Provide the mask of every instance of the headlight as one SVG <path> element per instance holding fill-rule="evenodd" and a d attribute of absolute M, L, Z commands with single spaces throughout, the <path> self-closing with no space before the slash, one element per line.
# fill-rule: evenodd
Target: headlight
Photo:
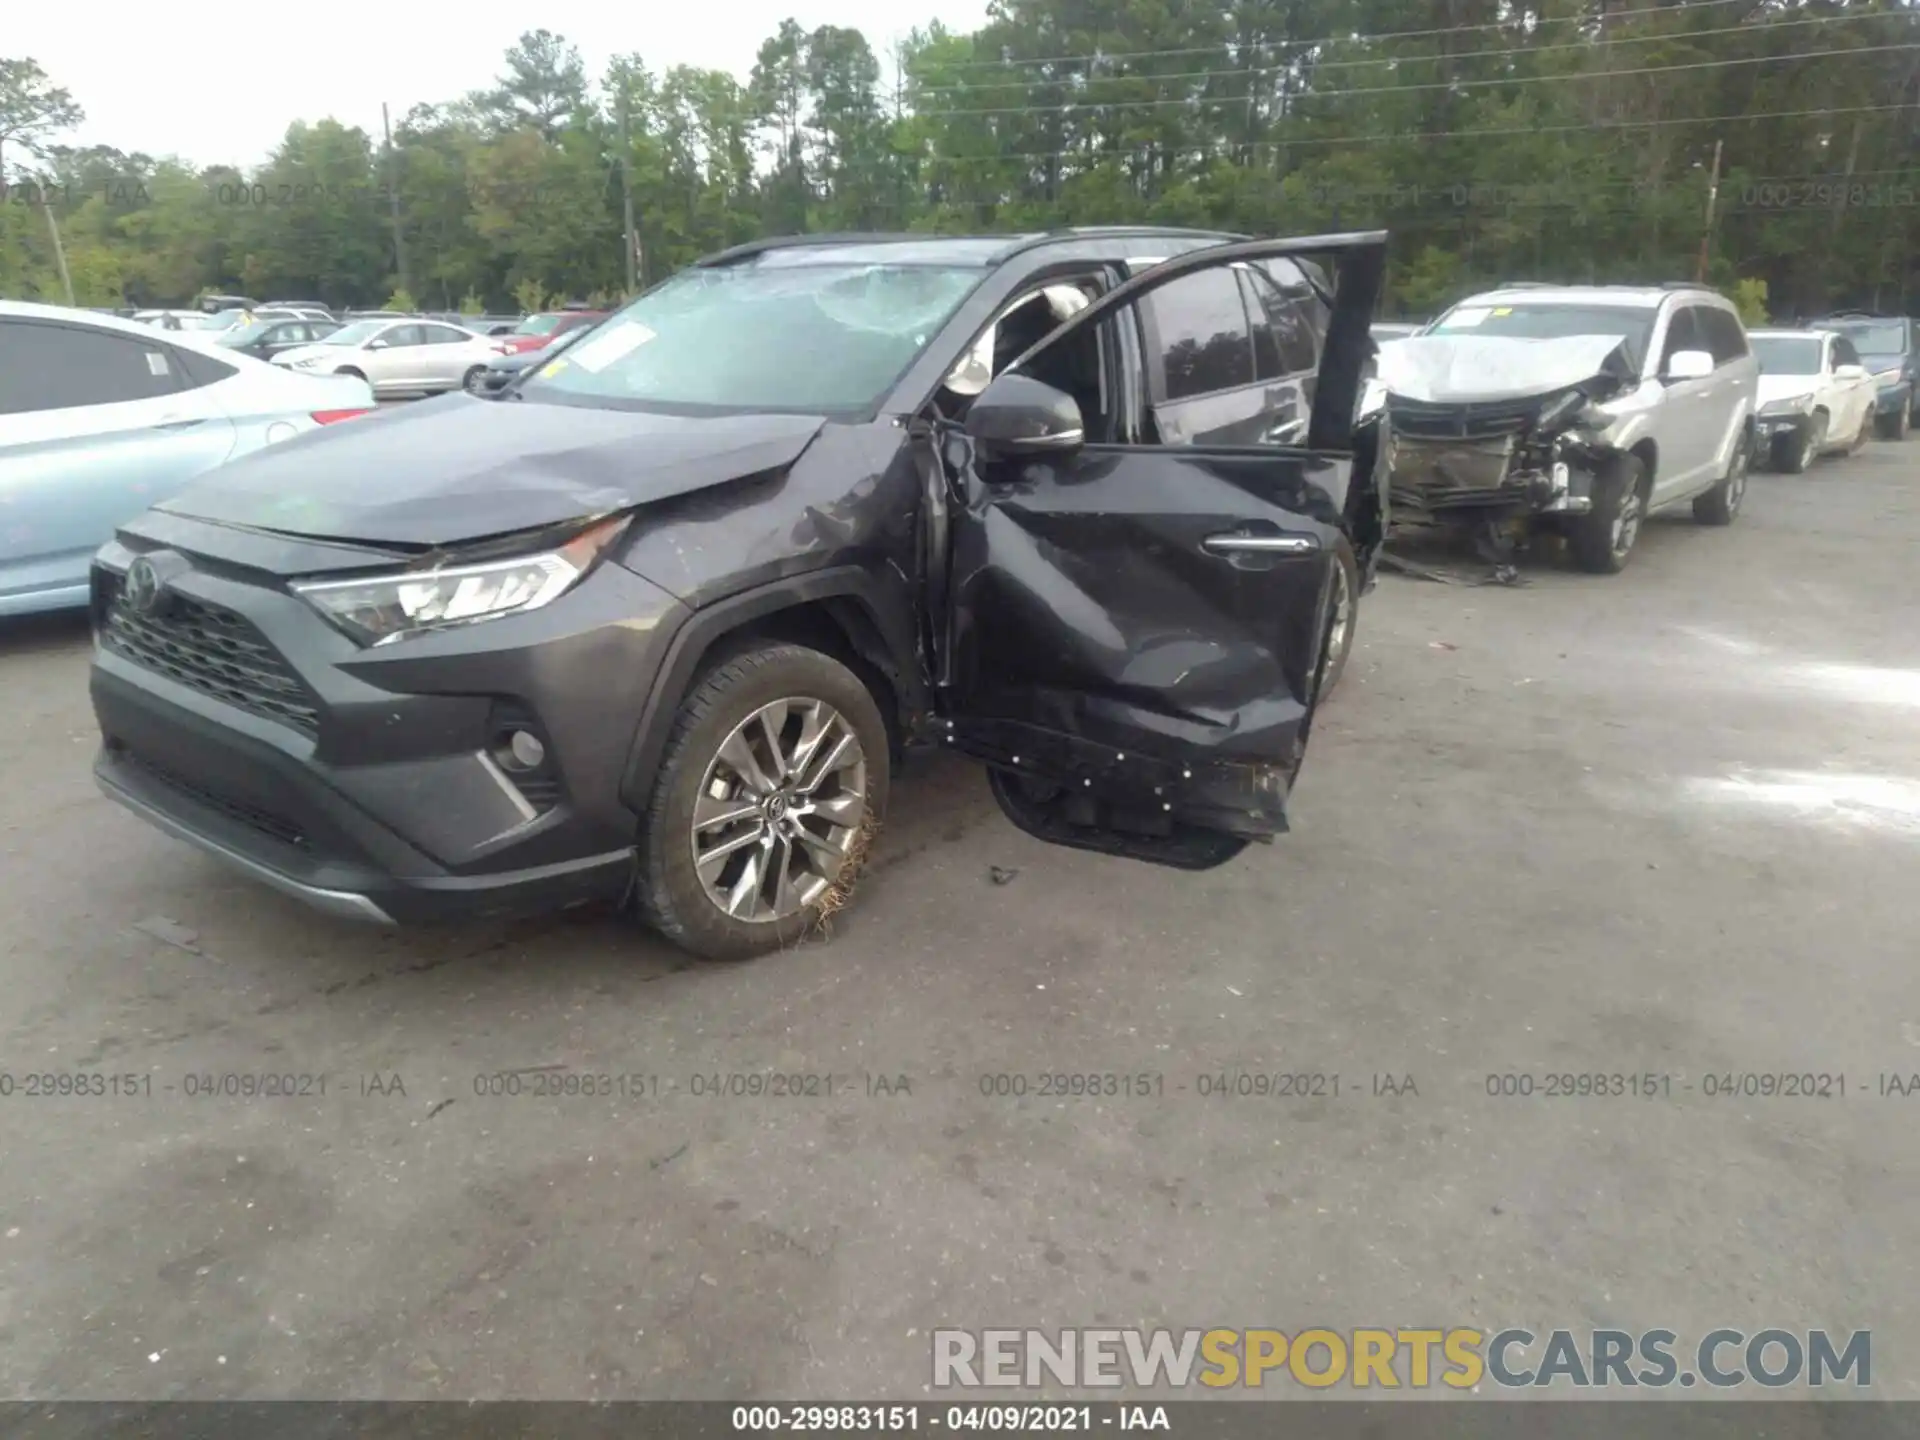
<path fill-rule="evenodd" d="M 352 579 L 294 582 L 291 588 L 337 627 L 364 646 L 379 646 L 409 635 L 538 609 L 552 602 L 579 581 L 627 526 L 631 517 L 623 516 L 597 523 L 556 548 L 530 555 Z"/>
<path fill-rule="evenodd" d="M 1810 407 L 1813 396 L 1810 393 L 1768 401 L 1760 406 L 1759 413 L 1763 415 L 1787 415 L 1805 413 Z"/>
<path fill-rule="evenodd" d="M 1536 421 L 1537 428 L 1543 431 L 1552 431 L 1574 420 L 1587 405 L 1588 398 L 1584 391 L 1576 389 L 1567 392 L 1543 408 Z"/>

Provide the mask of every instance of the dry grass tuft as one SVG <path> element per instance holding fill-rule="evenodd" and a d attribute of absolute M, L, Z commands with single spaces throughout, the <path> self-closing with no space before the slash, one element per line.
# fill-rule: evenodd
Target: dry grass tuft
<path fill-rule="evenodd" d="M 880 821 L 869 811 L 855 837 L 839 877 L 814 904 L 814 921 L 810 932 L 823 938 L 831 939 L 833 918 L 850 903 L 854 892 L 865 869 L 880 828 Z"/>

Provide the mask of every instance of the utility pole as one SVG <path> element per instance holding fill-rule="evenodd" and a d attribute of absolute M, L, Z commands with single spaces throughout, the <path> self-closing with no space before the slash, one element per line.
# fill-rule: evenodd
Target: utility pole
<path fill-rule="evenodd" d="M 387 161 L 387 183 L 399 286 L 407 295 L 412 295 L 404 246 L 398 183 L 388 107 L 384 101 L 382 107 L 383 128 Z"/>
<path fill-rule="evenodd" d="M 43 208 L 50 231 L 58 268 L 69 307 L 77 307 L 77 301 L 66 258 L 58 224 L 51 201 L 51 188 L 43 184 L 38 186 Z"/>
<path fill-rule="evenodd" d="M 623 205 L 623 233 L 625 260 L 626 290 L 629 298 L 638 291 L 638 252 L 631 178 L 631 148 L 629 122 L 629 101 L 627 85 L 623 76 L 619 100 L 619 127 L 620 163 Z"/>
<path fill-rule="evenodd" d="M 1716 139 L 1710 174 L 1704 226 L 1700 244 L 1695 277 L 1696 283 L 1705 283 L 1707 276 L 1710 242 L 1714 224 L 1723 141 Z"/>

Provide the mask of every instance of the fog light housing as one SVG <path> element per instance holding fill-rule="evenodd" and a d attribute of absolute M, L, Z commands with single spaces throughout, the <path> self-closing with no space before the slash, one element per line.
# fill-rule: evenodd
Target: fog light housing
<path fill-rule="evenodd" d="M 531 770 L 540 767 L 546 757 L 546 747 L 538 737 L 528 730 L 515 730 L 510 733 L 507 743 L 508 753 L 516 768 Z"/>

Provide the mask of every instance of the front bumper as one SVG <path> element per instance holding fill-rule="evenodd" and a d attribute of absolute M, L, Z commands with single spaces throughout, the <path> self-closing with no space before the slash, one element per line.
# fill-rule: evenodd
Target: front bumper
<path fill-rule="evenodd" d="M 608 563 L 544 610 L 362 651 L 275 581 L 196 561 L 170 579 L 172 614 L 158 619 L 118 608 L 120 578 L 135 553 L 116 540 L 102 552 L 94 578 L 95 653 L 89 686 L 103 739 L 94 770 L 102 792 L 169 835 L 186 840 L 261 882 L 331 914 L 385 923 L 530 914 L 618 894 L 629 878 L 638 819 L 619 798 L 645 696 L 680 607 L 642 579 Z M 532 730 L 544 744 L 547 762 L 535 771 L 509 774 L 498 757 L 501 728 Z"/>
<path fill-rule="evenodd" d="M 1537 515 L 1580 514 L 1591 509 L 1592 474 L 1586 468 L 1562 460 L 1537 468 L 1520 468 L 1509 441 L 1403 441 L 1396 438 L 1391 469 L 1390 502 L 1394 515 L 1442 521 L 1514 518 Z"/>
<path fill-rule="evenodd" d="M 1798 412 L 1789 414 L 1758 416 L 1755 421 L 1756 441 L 1763 447 L 1779 447 L 1796 445 L 1804 439 L 1811 425 L 1811 412 Z"/>

